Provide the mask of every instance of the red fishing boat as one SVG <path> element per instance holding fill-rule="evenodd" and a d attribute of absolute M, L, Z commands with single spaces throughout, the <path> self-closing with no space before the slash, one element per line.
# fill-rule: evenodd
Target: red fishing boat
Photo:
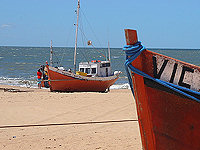
<path fill-rule="evenodd" d="M 118 71 L 112 72 L 111 67 L 110 54 L 110 50 L 108 47 L 108 57 L 102 56 L 106 57 L 104 61 L 95 60 L 84 62 L 80 62 L 79 65 L 79 69 L 80 70 L 76 71 L 76 64 L 77 44 L 78 26 L 79 14 L 80 4 L 80 0 L 78 0 L 78 4 L 76 14 L 77 12 L 77 16 L 76 31 L 76 37 L 74 53 L 74 67 L 73 72 L 70 70 L 66 70 L 62 67 L 52 67 L 52 47 L 51 45 L 50 60 L 50 66 L 48 65 L 46 66 L 48 74 L 48 79 L 51 91 L 73 92 L 102 92 L 109 91 L 109 87 L 115 83 L 115 82 L 119 77 L 120 71 Z M 94 47 L 89 39 L 88 44 L 88 45 L 92 45 L 94 49 Z"/>
<path fill-rule="evenodd" d="M 124 47 L 127 57 L 126 64 L 128 73 L 130 69 L 129 79 L 136 102 L 138 118 L 142 142 L 143 149 L 148 150 L 200 150 L 200 118 L 199 120 L 200 112 L 200 67 L 163 55 L 147 50 L 138 42 L 136 30 L 125 29 L 126 43 L 128 44 Z"/>
<path fill-rule="evenodd" d="M 50 83 L 50 90 L 53 91 L 73 92 L 105 92 L 110 89 L 108 88 L 115 83 L 115 82 L 119 77 L 119 73 L 106 76 L 106 74 L 103 76 L 98 76 L 97 73 L 92 74 L 88 74 L 79 71 L 75 74 L 72 72 L 66 71 L 56 68 L 49 66 L 47 66 L 48 70 L 48 74 Z M 87 73 L 87 70 L 90 70 L 96 72 L 97 68 L 102 69 L 108 70 L 109 67 L 104 64 L 110 65 L 109 64 L 111 63 L 104 61 L 100 61 L 102 62 L 86 62 L 85 67 L 86 68 L 80 68 L 80 70 L 84 69 Z M 105 65 L 105 67 L 100 68 L 100 66 L 102 66 Z"/>

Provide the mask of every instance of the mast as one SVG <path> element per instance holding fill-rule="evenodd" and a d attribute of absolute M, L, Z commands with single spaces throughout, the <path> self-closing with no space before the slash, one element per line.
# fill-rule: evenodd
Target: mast
<path fill-rule="evenodd" d="M 79 15 L 80 1 L 81 0 L 78 0 L 77 13 L 77 17 L 76 30 L 76 34 L 75 43 L 74 56 L 74 75 L 76 72 L 76 57 L 77 43 L 78 29 L 78 25 Z"/>
<path fill-rule="evenodd" d="M 50 53 L 50 66 L 53 66 L 53 53 L 52 44 L 52 40 L 51 40 Z"/>

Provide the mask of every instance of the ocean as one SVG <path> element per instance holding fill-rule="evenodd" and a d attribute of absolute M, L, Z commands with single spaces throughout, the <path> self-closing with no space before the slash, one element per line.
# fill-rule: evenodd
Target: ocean
<path fill-rule="evenodd" d="M 36 74 L 41 65 L 44 65 L 47 60 L 49 62 L 50 51 L 50 47 L 20 47 L 4 46 L 0 46 L 0 84 L 26 87 L 35 88 L 37 87 L 37 78 Z M 125 59 L 125 55 L 122 48 L 111 48 L 111 63 L 112 71 L 118 70 L 122 72 L 119 79 L 116 82 L 110 89 L 117 89 L 130 88 L 126 74 L 124 66 Z M 200 50 L 194 49 L 153 49 L 149 49 L 149 50 L 175 58 L 180 60 L 200 66 Z M 74 48 L 54 47 L 53 50 L 53 60 L 54 66 L 63 66 L 66 70 L 73 67 L 73 62 Z M 107 56 L 107 49 L 103 48 L 94 49 L 92 48 L 77 48 L 77 62 L 85 61 L 98 60 L 105 60 L 104 56 Z"/>

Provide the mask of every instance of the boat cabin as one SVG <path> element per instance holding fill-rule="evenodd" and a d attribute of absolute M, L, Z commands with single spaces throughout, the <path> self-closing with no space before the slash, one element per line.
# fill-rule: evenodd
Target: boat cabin
<path fill-rule="evenodd" d="M 93 76 L 103 77 L 107 77 L 112 75 L 110 61 L 98 61 L 94 60 L 96 61 L 86 62 L 80 62 L 79 65 L 79 71 L 82 72 L 87 73 L 87 76 L 91 76 L 95 77 Z"/>

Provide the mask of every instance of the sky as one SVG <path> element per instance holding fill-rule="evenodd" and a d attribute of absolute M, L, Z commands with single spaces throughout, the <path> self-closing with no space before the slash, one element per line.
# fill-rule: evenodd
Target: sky
<path fill-rule="evenodd" d="M 124 29 L 136 29 L 138 34 L 138 38 L 146 48 L 181 48 L 188 49 L 192 48 L 196 49 L 200 49 L 200 0 L 167 0 L 163 1 L 159 0 L 142 0 L 138 1 L 134 0 L 81 0 L 79 27 L 81 30 L 78 35 L 79 46 L 84 46 L 85 41 L 90 39 L 95 47 L 107 47 L 108 40 L 111 48 L 122 48 L 125 44 L 125 40 Z M 25 46 L 48 47 L 50 46 L 50 42 L 52 39 L 54 47 L 74 47 L 75 39 L 75 31 L 76 15 L 75 11 L 77 7 L 77 0 L 0 0 L 0 46 Z"/>

